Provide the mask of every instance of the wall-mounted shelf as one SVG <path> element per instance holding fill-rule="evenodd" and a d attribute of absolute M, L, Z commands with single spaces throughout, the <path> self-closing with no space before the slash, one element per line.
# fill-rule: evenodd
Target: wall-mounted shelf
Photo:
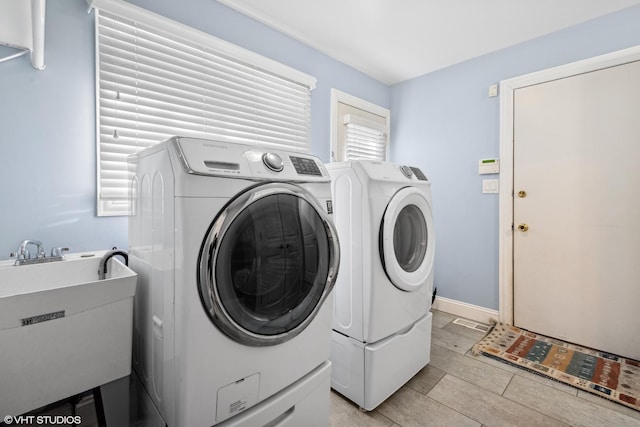
<path fill-rule="evenodd" d="M 44 61 L 45 10 L 46 0 L 2 0 L 0 3 L 0 45 L 8 46 L 17 50 L 17 53 L 10 53 L 8 56 L 0 57 L 0 62 L 4 62 L 29 53 L 31 54 L 31 61 L 34 68 L 41 70 L 45 68 Z"/>

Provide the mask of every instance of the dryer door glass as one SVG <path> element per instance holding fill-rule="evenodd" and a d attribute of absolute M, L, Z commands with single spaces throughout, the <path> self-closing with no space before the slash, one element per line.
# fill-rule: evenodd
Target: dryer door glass
<path fill-rule="evenodd" d="M 434 255 L 434 247 L 432 215 L 430 204 L 423 193 L 417 187 L 405 187 L 397 192 L 391 199 L 384 213 L 379 233 L 379 247 L 380 255 L 385 272 L 392 283 L 398 288 L 405 291 L 414 291 L 420 288 L 427 280 L 432 271 Z"/>
<path fill-rule="evenodd" d="M 284 192 L 280 183 L 280 190 L 265 195 L 264 189 L 253 196 L 244 197 L 232 204 L 214 223 L 212 231 L 220 228 L 220 232 L 206 244 L 213 251 L 205 267 L 212 279 L 201 283 L 201 295 L 212 320 L 225 332 L 237 340 L 250 345 L 266 345 L 282 342 L 300 332 L 313 317 L 332 285 L 337 267 L 333 245 L 334 235 L 321 209 L 313 200 L 295 192 Z"/>
<path fill-rule="evenodd" d="M 393 244 L 395 256 L 397 261 L 404 271 L 413 272 L 417 270 L 424 260 L 426 253 L 428 237 L 428 233 L 426 223 L 424 216 L 418 207 L 414 205 L 408 205 L 403 208 L 398 215 L 394 229 L 393 238 Z"/>

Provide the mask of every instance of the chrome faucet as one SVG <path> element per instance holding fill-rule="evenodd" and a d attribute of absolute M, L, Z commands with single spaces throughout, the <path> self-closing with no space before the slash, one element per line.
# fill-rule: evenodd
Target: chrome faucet
<path fill-rule="evenodd" d="M 26 249 L 28 245 L 35 245 L 37 249 L 36 258 L 42 258 L 45 256 L 45 252 L 43 244 L 39 241 L 35 240 L 23 240 L 20 244 L 18 250 L 18 254 L 24 254 L 26 259 L 29 259 L 30 257 L 29 251 Z"/>
<path fill-rule="evenodd" d="M 111 251 L 107 252 L 103 257 L 100 262 L 98 273 L 99 277 L 99 281 L 105 279 L 107 272 L 107 264 L 108 260 L 115 256 L 121 256 L 124 260 L 126 265 L 128 265 L 128 252 L 124 250 L 119 250 L 114 247 Z"/>
<path fill-rule="evenodd" d="M 43 244 L 39 241 L 26 239 L 21 242 L 18 248 L 17 253 L 12 253 L 11 256 L 16 256 L 16 261 L 14 265 L 20 265 L 30 263 L 35 263 L 37 259 L 45 258 L 45 252 Z M 36 245 L 36 258 L 32 260 L 31 255 L 27 247 L 27 246 L 31 245 Z"/>
<path fill-rule="evenodd" d="M 19 246 L 17 252 L 9 254 L 12 257 L 16 257 L 16 260 L 14 264 L 16 266 L 64 260 L 63 252 L 68 251 L 70 248 L 63 248 L 59 247 L 52 249 L 50 257 L 47 257 L 44 246 L 40 241 L 27 239 L 22 241 Z M 36 246 L 36 254 L 35 258 L 31 258 L 31 254 L 27 248 L 30 244 Z"/>

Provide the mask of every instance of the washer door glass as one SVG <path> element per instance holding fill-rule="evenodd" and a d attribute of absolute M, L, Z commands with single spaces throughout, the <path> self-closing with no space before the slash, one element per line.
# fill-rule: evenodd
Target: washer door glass
<path fill-rule="evenodd" d="M 338 257 L 333 226 L 315 200 L 302 188 L 288 184 L 266 184 L 255 187 L 232 202 L 214 221 L 210 229 L 201 254 L 200 290 L 205 308 L 216 325 L 236 341 L 251 345 L 270 345 L 285 341 L 300 333 L 313 318 L 333 285 L 337 271 Z"/>
<path fill-rule="evenodd" d="M 379 242 L 380 255 L 385 272 L 393 284 L 401 290 L 410 291 L 416 290 L 425 283 L 432 270 L 434 255 L 434 245 L 432 215 L 430 204 L 422 192 L 417 187 L 405 187 L 397 192 L 391 199 L 384 214 L 380 229 Z"/>

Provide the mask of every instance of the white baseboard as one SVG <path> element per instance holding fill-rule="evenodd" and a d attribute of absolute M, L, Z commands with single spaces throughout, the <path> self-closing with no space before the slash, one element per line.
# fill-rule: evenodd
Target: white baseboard
<path fill-rule="evenodd" d="M 493 320 L 499 320 L 499 312 L 496 310 L 486 308 L 463 302 L 442 297 L 437 296 L 431 308 L 457 316 L 483 323 L 488 324 Z"/>

